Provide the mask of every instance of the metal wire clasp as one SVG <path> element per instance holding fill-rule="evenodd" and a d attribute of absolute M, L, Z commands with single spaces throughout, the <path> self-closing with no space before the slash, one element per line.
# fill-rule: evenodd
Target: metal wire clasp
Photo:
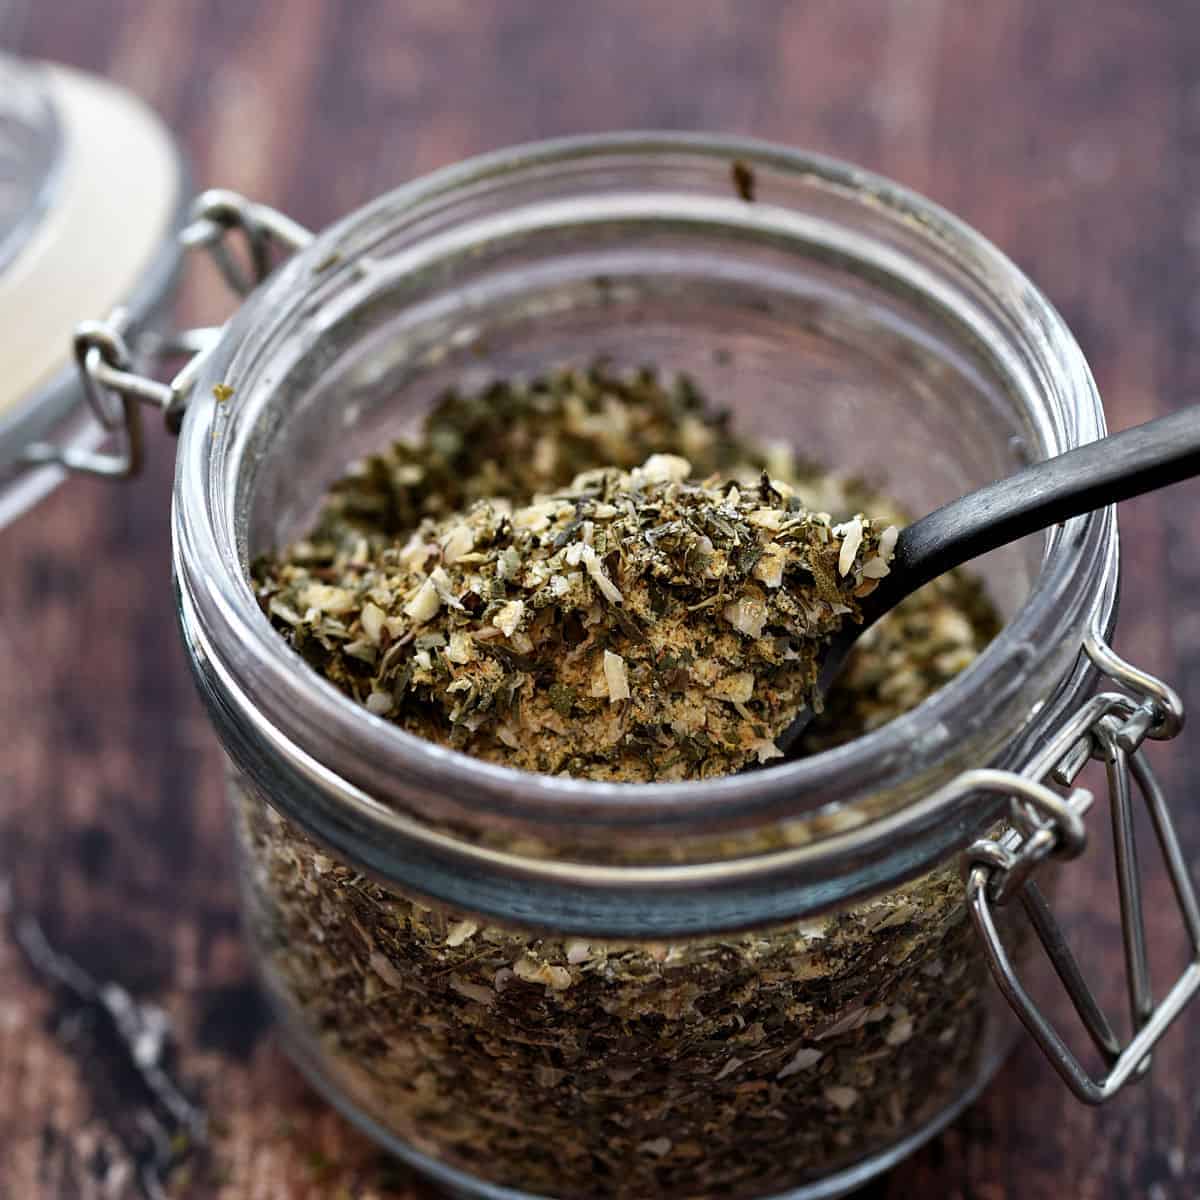
<path fill-rule="evenodd" d="M 969 909 L 997 985 L 1073 1093 L 1087 1104 L 1100 1104 L 1150 1067 L 1150 1050 L 1200 988 L 1200 908 L 1162 792 L 1141 750 L 1145 740 L 1172 738 L 1183 728 L 1184 714 L 1179 696 L 1167 685 L 1121 659 L 1095 631 L 1086 638 L 1083 651 L 1097 668 L 1124 691 L 1096 694 L 1067 723 L 1026 772 L 967 771 L 955 785 L 966 790 L 999 792 L 1010 797 L 1010 826 L 1001 836 L 976 842 L 967 852 L 966 887 Z M 1063 797 L 1047 781 L 1068 788 L 1091 757 L 1106 764 L 1133 1038 L 1123 1047 L 1085 979 L 1033 875 L 1038 866 L 1050 856 L 1070 858 L 1082 852 L 1087 841 L 1083 818 L 1094 800 L 1087 790 L 1075 789 Z M 1191 948 L 1191 962 L 1157 1007 L 1152 996 L 1134 831 L 1131 782 L 1146 805 L 1165 862 Z M 999 934 L 994 910 L 1018 898 L 1088 1033 L 1109 1068 L 1105 1075 L 1093 1079 L 1032 1000 L 1020 981 Z"/>
<path fill-rule="evenodd" d="M 74 355 L 87 401 L 101 428 L 119 437 L 118 449 L 103 452 L 39 442 L 27 447 L 22 460 L 28 467 L 54 465 L 76 472 L 112 478 L 127 478 L 140 472 L 144 458 L 143 405 L 161 410 L 169 432 L 177 433 L 202 363 L 219 338 L 220 328 L 196 328 L 165 336 L 144 333 L 135 350 L 128 344 L 128 315 L 119 309 L 103 321 L 84 321 L 74 330 Z M 290 253 L 308 244 L 313 234 L 280 212 L 226 190 L 211 190 L 198 197 L 192 207 L 190 220 L 179 235 L 182 246 L 208 250 L 231 289 L 241 296 L 249 292 L 272 271 L 278 247 Z M 160 382 L 137 368 L 184 356 L 188 360 L 169 383 Z M 249 267 L 239 264 L 228 243 L 235 232 L 245 238 Z"/>

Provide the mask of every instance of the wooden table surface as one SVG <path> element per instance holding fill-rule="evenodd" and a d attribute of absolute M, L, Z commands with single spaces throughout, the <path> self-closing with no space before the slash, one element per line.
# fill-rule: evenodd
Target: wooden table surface
<path fill-rule="evenodd" d="M 17 50 L 103 72 L 149 99 L 183 137 L 201 184 L 236 187 L 317 227 L 405 179 L 478 151 L 549 135 L 629 126 L 747 133 L 852 158 L 917 188 L 959 213 L 1016 258 L 1061 309 L 1091 358 L 1114 429 L 1142 421 L 1195 397 L 1200 386 L 1200 17 L 1192 0 L 1122 3 L 775 2 L 544 1 L 120 0 L 77 6 L 34 0 L 22 27 L 6 29 Z M 72 483 L 0 537 L 0 864 L 13 914 L 35 916 L 52 943 L 90 971 L 169 1011 L 180 1038 L 177 1072 L 213 1114 L 212 1151 L 174 1191 L 226 1199 L 333 1196 L 423 1198 L 434 1193 L 382 1157 L 309 1092 L 277 1050 L 254 992 L 239 935 L 216 750 L 189 682 L 170 610 L 168 500 L 172 444 L 156 433 L 145 478 L 130 486 Z M 982 1101 L 943 1136 L 863 1194 L 877 1200 L 919 1196 L 1022 1200 L 1193 1197 L 1200 1194 L 1200 1098 L 1191 1075 L 1200 1052 L 1200 1014 L 1190 1015 L 1165 1041 L 1150 1080 L 1099 1112 L 1076 1104 L 1030 1045 L 1013 1058 Z M 138 1196 L 122 1084 L 87 1047 L 87 1033 L 26 963 L 9 934 L 0 935 L 0 1196 L 7 1198 Z M 1139 663 L 1174 680 L 1193 709 L 1200 705 L 1200 485 L 1124 507 L 1125 592 L 1119 646 Z M 1121 997 L 1119 933 L 1103 854 L 1075 866 L 1073 931 L 1108 1000 Z M 1188 735 L 1157 752 L 1190 856 L 1200 853 L 1200 751 Z M 1145 854 L 1150 926 L 1160 985 L 1179 958 L 1168 891 L 1156 855 Z M 184 292 L 184 318 L 222 314 L 228 304 L 210 271 L 193 269 Z"/>

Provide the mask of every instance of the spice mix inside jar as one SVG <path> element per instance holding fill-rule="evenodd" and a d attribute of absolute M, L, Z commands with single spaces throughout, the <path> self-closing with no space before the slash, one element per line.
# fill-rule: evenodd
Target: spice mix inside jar
<path fill-rule="evenodd" d="M 381 1143 L 463 1196 L 584 1198 L 832 1197 L 859 1185 L 936 1133 L 981 1091 L 1016 1038 L 1014 1008 L 1078 1096 L 1094 1104 L 1119 1090 L 1196 986 L 1192 967 L 1122 1049 L 1088 1006 L 1086 985 L 1065 957 L 1042 885 L 1081 844 L 1086 797 L 1072 782 L 1093 753 L 1110 760 L 1115 805 L 1144 794 L 1169 852 L 1174 836 L 1140 745 L 1179 730 L 1175 693 L 1114 655 L 1118 546 L 1111 508 L 1077 518 L 934 583 L 871 633 L 797 758 L 773 752 L 774 718 L 795 668 L 774 628 L 853 604 L 884 571 L 897 526 L 982 483 L 1104 435 L 1102 405 L 1078 346 L 1045 300 L 1002 254 L 934 205 L 855 167 L 762 144 L 700 137 L 625 134 L 505 150 L 410 183 L 314 237 L 278 213 L 224 192 L 200 197 L 183 241 L 212 249 L 247 299 L 222 331 L 182 339 L 195 354 L 172 384 L 154 384 L 104 324 L 82 331 L 81 370 L 134 436 L 146 401 L 182 425 L 172 514 L 179 623 L 199 688 L 230 762 L 229 791 L 249 939 L 287 1047 L 316 1087 Z M 1031 928 L 1044 940 L 1107 1061 L 1092 1077 L 1026 996 L 1018 975 Z M 778 588 L 799 553 L 813 582 L 797 617 Z M 231 232 L 249 243 L 252 278 L 225 251 Z M 120 438 L 107 463 L 117 474 L 133 465 Z M 636 544 L 647 586 L 627 569 Z M 30 470 L 57 457 L 42 443 Z"/>

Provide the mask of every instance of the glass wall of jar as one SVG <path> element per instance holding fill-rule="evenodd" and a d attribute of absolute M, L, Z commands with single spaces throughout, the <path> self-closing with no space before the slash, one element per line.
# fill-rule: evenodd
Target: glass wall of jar
<path fill-rule="evenodd" d="M 931 204 L 845 166 L 768 147 L 690 138 L 610 137 L 512 150 L 448 170 L 395 192 L 322 234 L 250 298 L 208 360 L 183 428 L 174 502 L 178 613 L 197 679 L 233 765 L 231 790 L 250 933 L 293 1054 L 331 1098 L 380 1140 L 467 1195 L 516 1197 L 831 1196 L 864 1180 L 929 1136 L 974 1096 L 998 1064 L 1010 1036 L 967 916 L 960 852 L 1004 815 L 1001 799 L 946 788 L 967 767 L 1026 765 L 1093 682 L 1079 653 L 1088 629 L 1109 630 L 1116 610 L 1116 532 L 1109 510 L 1069 522 L 976 564 L 1005 625 L 971 665 L 911 711 L 847 744 L 749 774 L 694 783 L 606 784 L 516 772 L 424 742 L 364 710 L 313 673 L 268 624 L 247 578 L 254 558 L 303 534 L 326 488 L 354 459 L 411 429 L 443 390 L 597 362 L 690 375 L 752 438 L 784 440 L 811 459 L 866 478 L 913 513 L 1104 432 L 1100 401 L 1078 348 L 1047 302 L 1001 254 Z"/>

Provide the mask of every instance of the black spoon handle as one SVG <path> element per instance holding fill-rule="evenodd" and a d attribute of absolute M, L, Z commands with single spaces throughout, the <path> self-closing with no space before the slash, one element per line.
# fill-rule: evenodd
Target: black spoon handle
<path fill-rule="evenodd" d="M 924 584 L 971 559 L 1037 531 L 1083 513 L 1157 489 L 1200 473 L 1200 406 L 1193 406 L 1037 463 L 944 505 L 905 528 L 897 539 L 891 571 L 861 603 L 861 622 L 844 624 L 825 647 L 816 689 L 827 695 L 853 645 L 862 632 Z M 812 719 L 812 709 L 805 707 L 775 741 L 781 750 L 788 753 Z"/>
<path fill-rule="evenodd" d="M 897 541 L 892 573 L 884 582 L 894 581 L 906 594 L 958 565 L 1024 536 L 1083 513 L 1157 489 L 1200 473 L 1200 406 L 1192 406 L 1037 463 L 944 505 L 903 530 Z"/>

